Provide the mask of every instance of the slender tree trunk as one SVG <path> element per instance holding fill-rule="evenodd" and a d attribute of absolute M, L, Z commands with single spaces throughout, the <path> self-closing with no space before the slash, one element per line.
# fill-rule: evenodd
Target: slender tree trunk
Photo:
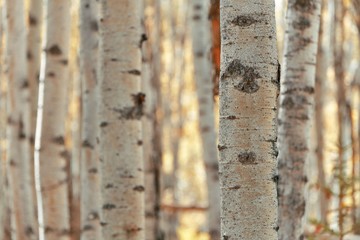
<path fill-rule="evenodd" d="M 8 141 L 7 161 L 9 177 L 10 197 L 10 203 L 12 223 L 12 227 L 15 231 L 12 238 L 21 240 L 26 239 L 37 239 L 36 232 L 37 227 L 36 222 L 32 191 L 32 179 L 30 147 L 30 127 L 29 122 L 30 116 L 29 83 L 27 77 L 26 48 L 26 32 L 24 4 L 23 0 L 12 0 L 10 1 L 5 1 L 6 6 L 6 77 L 8 81 L 7 117 L 8 123 L 7 135 Z"/>
<path fill-rule="evenodd" d="M 98 32 L 99 7 L 99 2 L 95 0 L 82 0 L 80 3 L 80 36 L 81 40 L 80 53 L 81 74 L 82 86 L 82 106 L 83 110 L 82 117 L 82 137 L 81 170 L 81 240 L 96 240 L 101 239 L 100 217 L 100 176 L 97 143 L 96 145 L 97 125 L 97 119 L 96 110 L 98 98 L 98 80 L 97 76 L 98 50 L 99 37 Z"/>
<path fill-rule="evenodd" d="M 317 49 L 316 71 L 315 86 L 315 115 L 316 135 L 317 149 L 316 147 L 317 167 L 318 173 L 319 195 L 319 204 L 318 204 L 320 215 L 320 222 L 325 225 L 327 225 L 327 221 L 328 199 L 326 195 L 326 181 L 324 167 L 325 167 L 324 162 L 324 118 L 323 114 L 324 96 L 324 83 L 326 83 L 327 77 L 327 61 L 324 49 L 324 42 L 323 29 L 324 23 L 323 21 L 324 17 L 321 17 L 319 31 L 319 37 Z M 322 7 L 321 13 L 325 12 L 324 11 L 324 0 L 322 0 Z M 325 16 L 322 13 L 321 16 Z"/>
<path fill-rule="evenodd" d="M 213 75 L 213 92 L 214 96 L 220 95 L 219 94 L 219 87 L 220 65 L 220 55 L 221 51 L 220 46 L 221 46 L 220 27 L 220 0 L 210 0 L 211 5 L 209 13 L 209 18 L 211 22 L 212 42 L 212 47 L 211 52 L 212 58 L 211 58 L 215 72 Z"/>
<path fill-rule="evenodd" d="M 113 239 L 144 239 L 144 212 L 144 174 L 142 158 L 142 145 L 141 120 L 146 95 L 140 92 L 141 74 L 141 47 L 143 39 L 141 28 L 142 5 L 141 1 L 125 0 L 102 0 L 102 14 L 100 24 L 100 89 L 99 111 L 98 120 L 100 128 L 99 132 L 100 162 L 102 174 L 101 188 L 102 196 L 102 213 L 101 217 L 103 238 L 108 240 Z"/>
<path fill-rule="evenodd" d="M 192 20 L 192 36 L 195 76 L 196 84 L 199 108 L 199 124 L 202 143 L 202 152 L 207 176 L 206 178 L 208 193 L 209 208 L 208 213 L 208 224 L 210 239 L 216 240 L 220 239 L 220 192 L 218 172 L 218 164 L 217 139 L 215 131 L 213 95 L 212 97 L 213 85 L 212 78 L 213 72 L 210 58 L 211 48 L 211 33 L 210 22 L 208 18 L 209 0 L 192 0 L 192 14 L 190 15 Z"/>
<path fill-rule="evenodd" d="M 355 13 L 356 13 L 354 18 L 358 31 L 359 37 L 360 35 L 360 0 L 353 0 L 352 2 Z M 360 234 L 360 216 L 359 205 L 359 201 L 357 201 L 357 210 L 356 217 L 355 215 L 356 220 L 354 228 L 354 234 Z M 354 77 L 354 81 L 357 87 L 358 94 L 360 94 L 360 66 L 358 66 L 358 68 L 356 72 Z M 360 118 L 357 123 L 358 127 L 357 137 L 358 141 L 357 148 L 357 152 L 360 153 Z M 358 102 L 358 112 L 360 112 L 360 105 Z M 360 176 L 359 171 L 356 175 L 359 177 Z M 360 164 L 358 161 L 358 166 L 359 168 Z"/>
<path fill-rule="evenodd" d="M 308 160 L 310 152 L 310 133 L 313 111 L 317 46 L 319 29 L 320 15 L 320 0 L 306 1 L 290 0 L 288 4 L 287 21 L 287 31 L 285 37 L 284 64 L 284 74 L 281 83 L 281 87 L 278 136 L 279 154 L 278 158 L 279 164 L 279 239 L 303 239 L 305 236 L 302 221 L 305 211 L 305 206 L 304 189 L 307 179 L 304 167 L 305 162 Z"/>
<path fill-rule="evenodd" d="M 41 45 L 42 41 L 41 35 L 42 19 L 42 12 L 43 4 L 42 0 L 30 0 L 30 3 L 28 13 L 28 26 L 29 26 L 27 42 L 27 49 L 28 71 L 28 75 L 30 92 L 31 100 L 31 118 L 30 120 L 32 144 L 31 146 L 32 152 L 32 156 L 34 151 L 34 142 L 36 123 L 37 112 L 38 96 L 38 84 L 40 72 Z"/>
<path fill-rule="evenodd" d="M 0 240 L 11 240 L 11 235 L 9 199 L 8 192 L 9 192 L 8 177 L 8 172 L 6 168 L 6 153 L 7 149 L 3 146 L 0 146 L 0 204 Z M 0 127 L 0 137 L 1 141 L 5 141 L 6 137 L 6 103 L 7 99 L 6 92 L 6 85 L 5 81 L 1 81 L 0 86 Z M 6 14 L 4 6 L 4 1 L 0 0 L 0 37 L 1 41 L 0 46 L 1 46 L 0 51 L 1 55 L 0 75 L 3 79 L 5 74 L 3 66 L 5 62 L 4 51 L 3 39 L 4 31 L 4 24 L 7 20 L 5 18 Z"/>
<path fill-rule="evenodd" d="M 334 0 L 334 8 L 335 6 L 334 19 L 335 30 L 332 35 L 333 39 L 332 39 L 334 46 L 333 48 L 334 52 L 334 62 L 335 78 L 337 85 L 337 96 L 338 116 L 337 114 L 338 122 L 338 127 L 339 131 L 338 136 L 338 165 L 337 163 L 338 171 L 338 175 L 337 179 L 339 183 L 338 212 L 338 223 L 339 229 L 340 239 L 342 239 L 344 234 L 344 224 L 345 210 L 343 206 L 346 188 L 345 183 L 345 148 L 347 140 L 346 141 L 347 121 L 346 97 L 345 76 L 343 64 L 344 56 L 343 48 L 344 36 L 344 29 L 343 22 L 345 14 L 344 7 L 342 0 Z"/>
<path fill-rule="evenodd" d="M 27 65 L 28 63 L 27 74 L 29 83 L 30 99 L 30 117 L 29 121 L 30 125 L 30 158 L 31 156 L 30 166 L 32 174 L 31 177 L 31 181 L 34 209 L 37 210 L 36 194 L 35 187 L 34 162 L 34 144 L 36 125 L 37 112 L 38 96 L 38 86 L 40 71 L 41 47 L 42 39 L 41 35 L 42 21 L 43 16 L 42 13 L 43 6 L 42 0 L 30 0 L 27 18 L 28 22 L 27 45 Z M 34 231 L 38 235 L 38 225 Z M 36 215 L 37 211 L 34 212 Z"/>
<path fill-rule="evenodd" d="M 143 125 L 144 144 L 145 180 L 145 213 L 146 219 L 145 223 L 146 233 L 145 231 L 146 240 L 154 240 L 163 239 L 161 235 L 160 228 L 160 182 L 161 160 L 161 121 L 159 115 L 161 103 L 160 88 L 160 41 L 159 37 L 160 29 L 160 4 L 158 0 L 150 0 L 147 7 L 151 9 L 151 14 L 146 16 L 145 24 L 148 36 L 148 40 L 146 45 L 148 53 L 148 58 L 144 58 L 149 62 L 148 79 L 143 83 L 145 93 L 147 97 L 147 102 L 145 112 L 150 121 L 148 126 Z M 145 139 L 146 129 L 151 129 L 151 133 L 148 140 Z M 148 144 L 148 151 L 146 148 L 146 144 Z M 152 93 L 150 96 L 148 92 Z"/>
<path fill-rule="evenodd" d="M 256 0 L 250 1 L 220 0 L 222 58 L 220 86 L 220 133 L 219 138 L 220 164 L 221 208 L 221 234 L 223 239 L 277 239 L 277 229 L 276 168 L 276 103 L 278 91 L 278 65 L 274 10 L 275 6 L 274 1 L 266 1 Z"/>
<path fill-rule="evenodd" d="M 59 1 L 55 0 L 48 0 L 46 4 L 46 27 L 44 47 L 44 55 L 42 59 L 42 67 L 40 75 L 39 97 L 37 127 L 35 146 L 35 168 L 37 176 L 37 191 L 41 190 L 41 197 L 38 201 L 38 213 L 40 228 L 40 240 L 46 238 L 46 240 L 68 240 L 70 237 L 69 188 L 68 184 L 69 178 L 69 154 L 65 147 L 65 122 L 67 114 L 67 96 L 69 76 L 68 58 L 69 48 L 70 24 L 70 0 Z M 41 181 L 39 185 L 39 176 Z"/>

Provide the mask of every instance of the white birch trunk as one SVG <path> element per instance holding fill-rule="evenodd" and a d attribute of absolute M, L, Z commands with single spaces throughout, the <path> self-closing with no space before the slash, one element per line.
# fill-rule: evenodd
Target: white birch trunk
<path fill-rule="evenodd" d="M 101 186 L 102 198 L 102 208 L 101 221 L 103 238 L 108 240 L 113 239 L 122 239 L 141 240 L 145 238 L 144 229 L 144 175 L 142 151 L 141 118 L 143 114 L 145 95 L 139 91 L 141 82 L 141 51 L 142 37 L 141 26 L 142 6 L 141 1 L 125 0 L 101 0 L 102 8 L 100 27 L 100 68 L 99 77 L 100 83 L 99 87 L 100 91 L 98 122 L 100 127 L 99 134 L 99 157 L 102 174 Z"/>
<path fill-rule="evenodd" d="M 97 114 L 98 88 L 98 81 L 97 74 L 99 34 L 98 33 L 99 9 L 99 2 L 95 0 L 82 0 L 80 3 L 80 36 L 81 40 L 80 49 L 80 66 L 82 85 L 82 106 L 83 110 L 82 117 L 82 135 L 81 172 L 81 240 L 96 240 L 101 239 L 100 217 L 100 175 L 98 157 L 98 151 L 96 142 L 97 130 Z"/>
<path fill-rule="evenodd" d="M 213 73 L 212 64 L 210 59 L 211 51 L 211 33 L 210 22 L 208 18 L 209 6 L 209 0 L 193 0 L 191 8 L 192 14 L 190 14 L 192 27 L 192 38 L 194 62 L 195 77 L 198 100 L 199 108 L 199 125 L 202 144 L 202 154 L 204 159 L 204 163 L 206 171 L 206 179 L 209 205 L 208 216 L 208 230 L 210 235 L 210 239 L 220 239 L 220 190 L 218 172 L 218 162 L 217 137 L 215 133 L 213 91 Z"/>
<path fill-rule="evenodd" d="M 290 0 L 288 4 L 288 9 L 286 22 L 287 28 L 285 39 L 283 74 L 281 84 L 278 137 L 279 154 L 278 158 L 279 166 L 279 238 L 283 240 L 294 239 L 304 239 L 304 229 L 303 218 L 305 211 L 305 202 L 304 191 L 307 178 L 304 167 L 305 162 L 308 161 L 310 154 L 310 137 L 311 125 L 313 117 L 314 93 L 317 48 L 320 17 L 320 0 L 306 1 Z"/>
<path fill-rule="evenodd" d="M 273 240 L 277 239 L 277 229 L 276 158 L 276 102 L 278 91 L 278 64 L 274 10 L 275 6 L 274 1 L 255 0 L 251 1 L 221 0 L 220 3 L 222 46 L 222 55 L 220 89 L 220 130 L 219 141 L 220 161 L 221 211 L 221 231 L 222 239 L 230 240 L 235 239 L 254 239 Z"/>
<path fill-rule="evenodd" d="M 7 118 L 8 124 L 7 135 L 8 145 L 7 160 L 10 192 L 10 201 L 12 229 L 16 231 L 12 233 L 12 238 L 21 240 L 26 239 L 37 239 L 36 232 L 37 227 L 35 215 L 35 211 L 32 192 L 32 180 L 33 176 L 31 168 L 30 141 L 31 140 L 29 123 L 30 115 L 29 83 L 27 77 L 26 46 L 26 32 L 24 0 L 12 0 L 10 1 L 5 1 L 6 15 L 6 48 L 5 52 L 6 72 L 6 77 L 8 81 L 7 110 L 8 115 Z"/>
<path fill-rule="evenodd" d="M 43 6 L 42 0 L 30 0 L 27 18 L 28 18 L 27 46 L 27 65 L 28 63 L 27 74 L 29 83 L 30 97 L 31 102 L 30 107 L 30 140 L 31 147 L 30 148 L 31 160 L 30 164 L 32 173 L 32 190 L 34 209 L 37 210 L 36 194 L 35 189 L 34 166 L 34 144 L 36 125 L 37 112 L 39 79 L 40 71 L 41 49 L 42 38 L 41 34 L 42 28 L 42 19 L 43 17 L 42 12 Z M 37 233 L 38 231 L 38 227 L 35 231 Z"/>
<path fill-rule="evenodd" d="M 31 133 L 31 149 L 33 154 L 34 148 L 34 142 L 36 123 L 37 112 L 38 96 L 38 84 L 40 72 L 41 45 L 42 39 L 41 35 L 42 19 L 42 0 L 30 0 L 30 3 L 28 13 L 28 22 L 27 47 L 28 77 L 29 81 L 29 85 L 31 100 L 31 117 L 30 121 Z"/>
<path fill-rule="evenodd" d="M 70 26 L 70 0 L 48 0 L 46 3 L 46 23 L 44 47 L 44 54 L 40 76 L 40 84 L 43 84 L 39 91 L 38 117 L 35 147 L 35 166 L 36 174 L 40 177 L 41 195 L 41 199 L 38 200 L 40 232 L 40 239 L 53 240 L 70 240 L 69 188 L 68 190 L 69 172 L 69 154 L 65 147 L 65 122 L 67 114 L 67 96 L 69 76 L 68 58 L 69 48 Z M 39 179 L 37 179 L 37 191 L 39 191 Z"/>

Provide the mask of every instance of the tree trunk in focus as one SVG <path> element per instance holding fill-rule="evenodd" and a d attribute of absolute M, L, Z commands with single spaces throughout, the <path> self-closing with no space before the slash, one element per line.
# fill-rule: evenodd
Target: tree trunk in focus
<path fill-rule="evenodd" d="M 219 141 L 220 161 L 219 170 L 221 193 L 221 231 L 222 239 L 254 239 L 273 240 L 277 239 L 277 199 L 276 188 L 277 172 L 276 157 L 277 153 L 276 144 L 277 136 L 276 132 L 277 96 L 279 90 L 278 61 L 276 42 L 275 7 L 274 1 L 266 1 L 256 0 L 250 1 L 220 0 L 222 58 L 220 84 L 220 130 Z"/>
<path fill-rule="evenodd" d="M 100 40 L 100 59 L 99 86 L 100 92 L 98 121 L 99 125 L 99 158 L 102 174 L 101 186 L 102 200 L 101 206 L 102 210 L 101 219 L 103 239 L 143 240 L 145 236 L 144 227 L 145 216 L 144 205 L 144 173 L 142 151 L 142 144 L 141 119 L 143 115 L 146 94 L 140 93 L 141 75 L 141 47 L 143 40 L 141 28 L 142 5 L 141 1 L 125 0 L 101 0 Z"/>

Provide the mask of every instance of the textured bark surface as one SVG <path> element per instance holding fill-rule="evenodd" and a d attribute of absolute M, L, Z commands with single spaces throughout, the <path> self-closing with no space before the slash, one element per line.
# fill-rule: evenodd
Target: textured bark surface
<path fill-rule="evenodd" d="M 69 75 L 68 60 L 70 28 L 70 0 L 56 1 L 58 0 L 48 0 L 46 6 L 46 23 L 43 64 L 40 75 L 40 83 L 45 89 L 40 88 L 36 140 L 41 142 L 35 142 L 35 169 L 39 168 L 38 176 L 40 176 L 41 193 L 42 197 L 38 203 L 42 204 L 42 208 L 43 213 L 39 210 L 40 236 L 42 240 L 44 233 L 46 240 L 66 240 L 70 239 L 69 198 L 68 180 L 69 176 L 69 154 L 65 147 L 65 121 L 67 113 L 67 96 Z M 36 161 L 41 161 L 38 167 Z"/>
<path fill-rule="evenodd" d="M 221 208 L 221 234 L 223 240 L 242 239 L 254 239 L 273 240 L 277 239 L 277 232 L 276 157 L 277 153 L 276 144 L 276 102 L 279 89 L 278 74 L 278 60 L 277 55 L 274 8 L 274 1 L 263 1 L 259 0 L 251 1 L 223 0 L 220 2 L 222 58 L 220 86 L 220 133 L 219 138 L 220 164 Z"/>
<path fill-rule="evenodd" d="M 145 94 L 140 92 L 141 74 L 141 46 L 144 39 L 141 30 L 141 15 L 142 6 L 141 1 L 125 0 L 101 0 L 102 8 L 100 25 L 100 95 L 98 121 L 100 128 L 99 132 L 100 162 L 102 174 L 101 186 L 102 198 L 101 206 L 102 210 L 101 219 L 102 232 L 104 239 L 126 239 L 139 240 L 145 238 L 144 229 L 144 176 L 142 152 L 141 118 L 144 110 Z"/>
<path fill-rule="evenodd" d="M 80 34 L 81 38 L 80 55 L 82 90 L 82 106 L 83 110 L 82 117 L 82 137 L 81 170 L 81 240 L 96 240 L 101 239 L 100 217 L 100 175 L 98 151 L 96 141 L 96 136 L 98 129 L 96 110 L 98 98 L 98 83 L 97 76 L 98 50 L 99 38 L 98 31 L 99 9 L 100 5 L 98 1 L 94 0 L 82 0 L 80 3 Z"/>
<path fill-rule="evenodd" d="M 193 0 L 191 4 L 191 16 L 192 38 L 194 62 L 195 77 L 198 100 L 199 108 L 199 125 L 202 144 L 202 152 L 206 173 L 206 178 L 209 207 L 207 219 L 208 221 L 208 230 L 210 235 L 210 239 L 220 239 L 220 190 L 218 172 L 218 162 L 217 139 L 215 131 L 215 127 L 214 106 L 212 93 L 213 89 L 213 84 L 212 80 L 213 72 L 210 56 L 211 52 L 211 34 L 210 22 L 208 18 L 209 0 Z"/>
<path fill-rule="evenodd" d="M 308 160 L 310 152 L 309 149 L 310 134 L 313 111 L 317 45 L 320 19 L 320 0 L 309 0 L 305 1 L 295 0 L 290 0 L 288 4 L 288 9 L 286 22 L 287 28 L 285 39 L 284 61 L 281 85 L 280 104 L 278 125 L 279 167 L 279 239 L 305 239 L 303 226 L 302 222 L 305 210 L 304 188 L 307 181 L 307 177 L 304 171 L 304 164 Z"/>
<path fill-rule="evenodd" d="M 36 232 L 37 227 L 35 213 L 32 182 L 33 176 L 31 165 L 30 144 L 30 127 L 29 123 L 30 115 L 29 83 L 27 77 L 26 46 L 26 32 L 24 4 L 24 0 L 5 1 L 6 22 L 5 25 L 6 40 L 5 53 L 5 68 L 6 78 L 8 82 L 7 107 L 7 164 L 9 184 L 9 188 L 11 219 L 12 229 L 15 230 L 12 235 L 12 239 L 37 239 Z"/>

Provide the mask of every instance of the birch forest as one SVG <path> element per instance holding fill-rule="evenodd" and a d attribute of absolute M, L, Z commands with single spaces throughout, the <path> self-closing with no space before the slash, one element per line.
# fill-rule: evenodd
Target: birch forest
<path fill-rule="evenodd" d="M 0 0 L 0 240 L 360 240 L 360 0 Z"/>

